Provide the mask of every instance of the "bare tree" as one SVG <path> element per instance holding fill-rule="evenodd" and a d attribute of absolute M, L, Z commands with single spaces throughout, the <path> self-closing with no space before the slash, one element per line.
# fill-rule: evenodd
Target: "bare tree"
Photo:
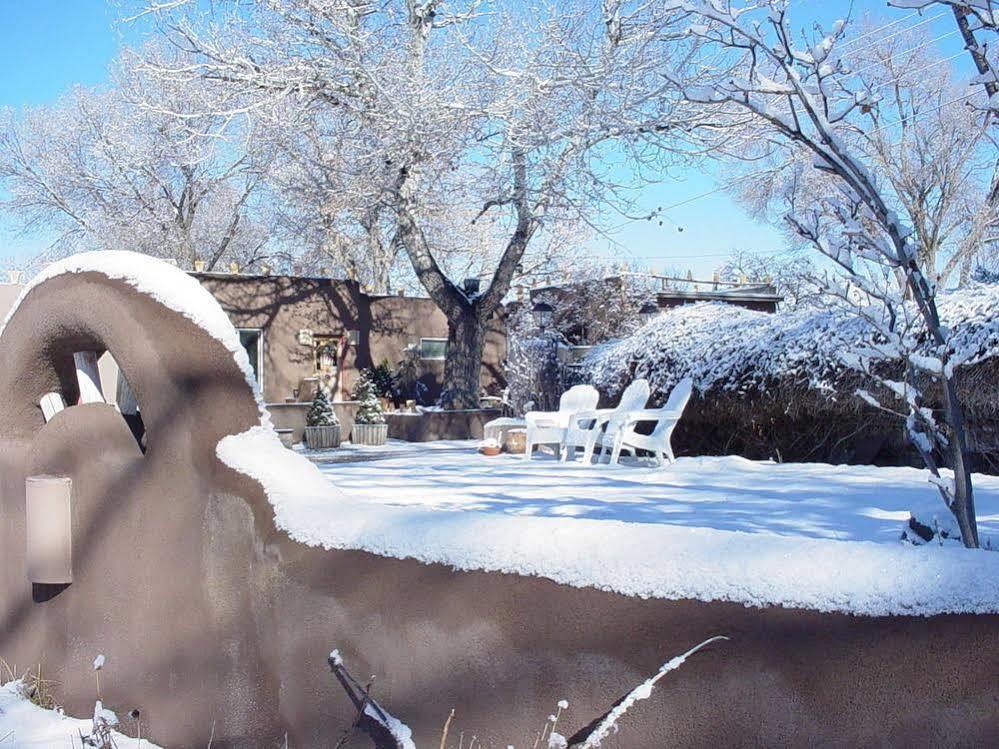
<path fill-rule="evenodd" d="M 676 15 L 649 4 L 607 0 L 600 8 L 500 3 L 485 10 L 477 1 L 458 9 L 437 0 L 374 4 L 357 0 L 282 0 L 241 9 L 206 24 L 191 4 L 162 13 L 151 7 L 165 35 L 197 63 L 177 66 L 152 58 L 146 68 L 167 80 L 196 78 L 227 93 L 216 115 L 280 119 L 284 107 L 320 112 L 332 135 L 350 142 L 347 164 L 334 150 L 324 167 L 342 172 L 359 163 L 375 196 L 364 197 L 358 204 L 386 206 L 393 222 L 382 247 L 402 247 L 419 282 L 449 320 L 445 405 L 452 407 L 477 407 L 481 357 L 486 331 L 532 245 L 559 221 L 592 219 L 594 206 L 614 201 L 624 186 L 595 159 L 614 140 L 657 169 L 669 158 L 694 152 L 691 108 L 660 73 L 664 65 L 681 79 L 695 41 L 666 31 Z M 450 276 L 447 268 L 471 265 L 452 261 L 454 247 L 459 255 L 490 259 L 478 264 L 485 283 L 477 290 Z M 652 142 L 669 148 L 647 149 Z"/>
<path fill-rule="evenodd" d="M 137 105 L 135 98 L 169 100 L 182 107 L 186 92 L 131 75 L 126 66 L 117 66 L 112 87 L 105 89 L 74 88 L 52 106 L 3 113 L 0 123 L 0 180 L 7 194 L 0 207 L 14 218 L 23 233 L 59 230 L 50 254 L 58 255 L 82 249 L 127 249 L 175 259 L 189 269 L 199 259 L 210 269 L 225 259 L 248 265 L 267 257 L 268 228 L 254 217 L 253 202 L 267 163 L 250 155 L 238 141 L 225 140 L 215 123 L 206 118 L 188 120 L 182 127 Z M 195 138 L 194 128 L 213 137 Z"/>
<path fill-rule="evenodd" d="M 931 478 L 956 520 L 965 546 L 978 547 L 971 468 L 963 413 L 954 382 L 955 370 L 965 353 L 953 346 L 938 313 L 933 271 L 922 266 L 911 226 L 892 207 L 890 197 L 865 163 L 864 154 L 851 145 L 851 116 L 857 111 L 876 106 L 881 99 L 866 88 L 841 60 L 837 50 L 847 25 L 840 20 L 801 47 L 790 25 L 787 2 L 769 0 L 738 5 L 710 1 L 681 3 L 695 17 L 690 33 L 728 53 L 730 66 L 725 74 L 709 77 L 703 87 L 685 89 L 690 100 L 731 107 L 755 118 L 751 137 L 792 154 L 806 152 L 812 165 L 826 178 L 827 189 L 816 193 L 808 204 L 793 203 L 785 218 L 797 234 L 836 265 L 845 280 L 837 289 L 841 299 L 873 324 L 878 334 L 868 347 L 844 353 L 844 360 L 871 375 L 888 392 L 897 396 L 910 438 L 931 473 Z M 927 383 L 939 392 L 942 406 L 939 416 L 928 405 L 924 387 Z M 886 407 L 866 390 L 857 394 L 879 407 Z M 901 361 L 902 380 L 891 377 L 890 368 Z M 938 458 L 953 471 L 953 479 L 942 475 Z"/>
<path fill-rule="evenodd" d="M 865 163 L 878 181 L 889 207 L 902 215 L 912 230 L 918 261 L 936 284 L 962 285 L 968 281 L 975 265 L 992 253 L 999 228 L 999 210 L 992 187 L 998 174 L 991 131 L 977 110 L 962 103 L 967 96 L 963 85 L 955 82 L 946 60 L 925 60 L 928 41 L 923 34 L 896 32 L 882 40 L 869 41 L 873 32 L 860 29 L 869 40 L 859 52 L 844 51 L 843 68 L 858 92 L 865 92 L 869 103 L 853 109 L 839 124 L 840 136 Z M 783 215 L 789 200 L 802 205 L 827 193 L 835 178 L 812 169 L 811 156 L 804 150 L 790 154 L 780 149 L 771 152 L 771 167 L 761 170 L 759 161 L 753 164 L 752 179 L 736 181 L 736 196 L 756 214 L 771 217 Z M 801 243 L 801 237 L 788 225 L 791 243 Z"/>

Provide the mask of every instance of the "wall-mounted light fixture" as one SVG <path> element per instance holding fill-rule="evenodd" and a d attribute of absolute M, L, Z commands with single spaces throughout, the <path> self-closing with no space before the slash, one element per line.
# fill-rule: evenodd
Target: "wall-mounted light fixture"
<path fill-rule="evenodd" d="M 551 324 L 554 313 L 554 308 L 549 304 L 545 302 L 538 302 L 532 306 L 532 314 L 535 324 L 543 331 Z"/>
<path fill-rule="evenodd" d="M 66 477 L 44 476 L 30 476 L 25 481 L 26 501 L 26 562 L 27 576 L 30 582 L 40 584 L 68 584 L 73 582 L 72 565 L 72 517 L 71 506 L 72 480 Z"/>

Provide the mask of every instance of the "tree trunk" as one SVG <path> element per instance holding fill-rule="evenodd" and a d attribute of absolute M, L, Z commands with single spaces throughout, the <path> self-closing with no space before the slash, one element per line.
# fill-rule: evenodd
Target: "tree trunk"
<path fill-rule="evenodd" d="M 964 545 L 969 548 L 979 548 L 979 542 L 966 431 L 961 407 L 953 380 L 945 379 L 943 383 L 945 418 L 951 431 L 950 444 L 950 461 L 954 474 L 954 499 L 951 509 L 958 523 Z"/>
<path fill-rule="evenodd" d="M 443 383 L 445 388 L 441 398 L 444 409 L 474 409 L 479 407 L 480 379 L 487 326 L 487 320 L 482 319 L 474 305 L 463 305 L 453 314 L 449 316 L 448 326 L 449 330 Z"/>

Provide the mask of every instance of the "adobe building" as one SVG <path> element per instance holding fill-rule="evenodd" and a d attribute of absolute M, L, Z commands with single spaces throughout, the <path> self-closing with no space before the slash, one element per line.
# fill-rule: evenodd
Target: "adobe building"
<path fill-rule="evenodd" d="M 318 377 L 330 388 L 334 400 L 347 400 L 360 370 L 386 362 L 392 371 L 408 370 L 406 388 L 420 384 L 402 395 L 427 405 L 435 402 L 440 395 L 448 333 L 447 318 L 429 298 L 398 295 L 372 295 L 365 293 L 357 282 L 327 278 L 215 273 L 195 273 L 191 274 L 216 298 L 240 333 L 266 402 L 276 404 L 299 399 L 303 380 Z M 482 389 L 493 394 L 503 386 L 502 363 L 505 357 L 505 331 L 499 320 L 488 336 L 483 360 Z"/>

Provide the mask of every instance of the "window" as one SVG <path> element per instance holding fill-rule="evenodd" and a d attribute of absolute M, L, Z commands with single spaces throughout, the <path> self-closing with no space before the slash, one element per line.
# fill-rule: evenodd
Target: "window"
<path fill-rule="evenodd" d="M 420 338 L 420 360 L 443 360 L 446 358 L 447 344 L 447 340 L 442 338 Z"/>
<path fill-rule="evenodd" d="M 259 329 L 238 329 L 238 332 L 241 344 L 247 353 L 254 376 L 257 381 L 259 388 L 263 389 L 262 372 L 263 332 Z"/>

